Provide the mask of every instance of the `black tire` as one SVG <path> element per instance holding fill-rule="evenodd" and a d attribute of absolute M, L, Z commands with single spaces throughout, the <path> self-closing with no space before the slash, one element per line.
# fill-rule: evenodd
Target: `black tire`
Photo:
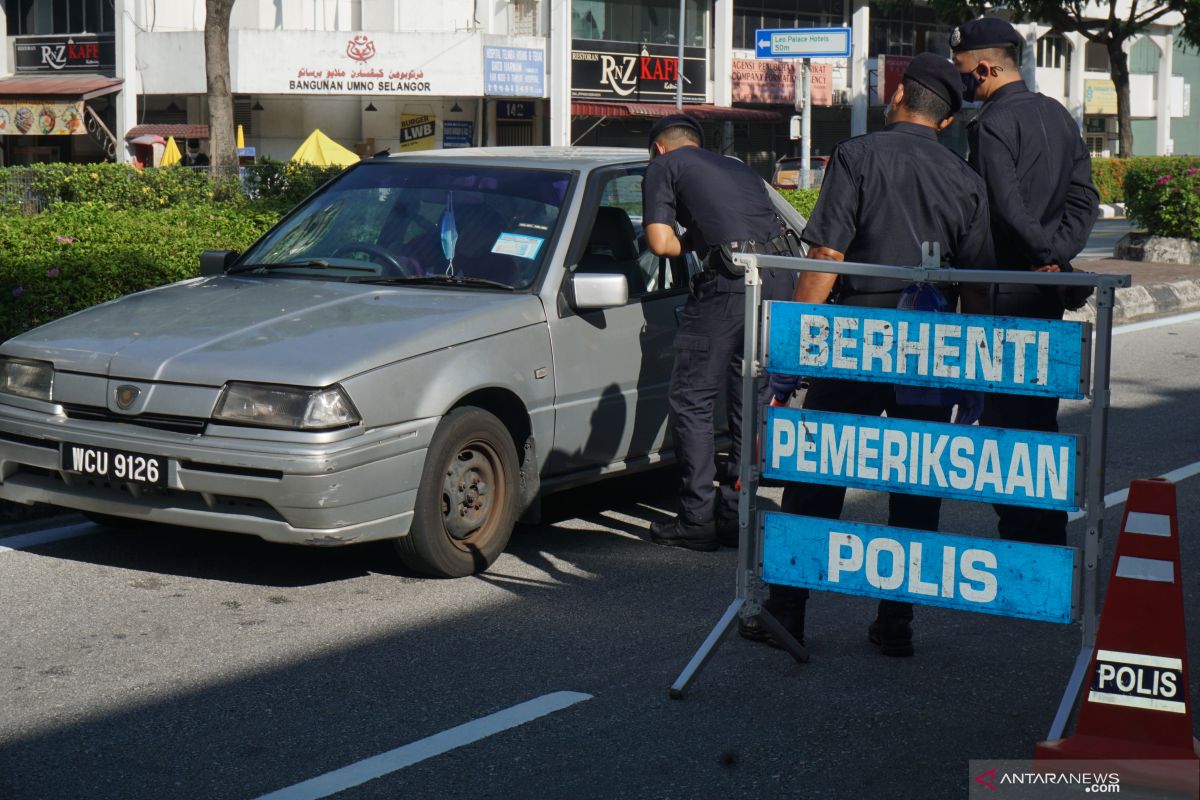
<path fill-rule="evenodd" d="M 409 534 L 395 541 L 397 551 L 406 567 L 435 577 L 463 577 L 486 570 L 505 549 L 513 530 L 518 489 L 518 456 L 508 430 L 495 416 L 479 408 L 466 406 L 451 411 L 439 422 L 426 456 L 424 469 L 417 493 L 414 515 Z"/>

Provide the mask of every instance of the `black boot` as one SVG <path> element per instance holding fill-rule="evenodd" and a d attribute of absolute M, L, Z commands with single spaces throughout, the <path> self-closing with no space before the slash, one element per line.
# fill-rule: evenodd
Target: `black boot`
<path fill-rule="evenodd" d="M 690 523 L 679 516 L 667 522 L 653 523 L 650 529 L 651 542 L 666 546 L 681 547 L 690 550 L 708 552 L 717 550 L 719 546 L 714 522 Z"/>
<path fill-rule="evenodd" d="M 876 620 L 869 625 L 868 636 L 870 642 L 880 647 L 882 653 L 887 656 L 898 657 L 910 657 L 914 654 L 912 624 L 912 604 L 884 600 L 880 601 Z"/>
<path fill-rule="evenodd" d="M 772 586 L 770 598 L 763 604 L 763 609 L 777 620 L 800 645 L 805 645 L 805 615 L 808 590 L 782 586 Z M 739 635 L 748 640 L 762 642 L 776 649 L 782 649 L 782 643 L 772 635 L 768 628 L 756 618 L 739 619 L 738 630 Z"/>

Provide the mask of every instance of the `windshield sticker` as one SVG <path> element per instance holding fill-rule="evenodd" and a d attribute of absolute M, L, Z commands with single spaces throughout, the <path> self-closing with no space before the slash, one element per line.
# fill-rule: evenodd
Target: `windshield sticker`
<path fill-rule="evenodd" d="M 521 234 L 502 232 L 491 249 L 491 253 L 514 256 L 526 259 L 535 259 L 544 241 L 544 238 Z"/>

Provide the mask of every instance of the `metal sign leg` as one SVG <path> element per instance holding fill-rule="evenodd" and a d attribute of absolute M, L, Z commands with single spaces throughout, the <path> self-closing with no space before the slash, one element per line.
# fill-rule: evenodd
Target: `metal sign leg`
<path fill-rule="evenodd" d="M 1081 695 L 1085 675 L 1091 660 L 1091 648 L 1085 647 L 1079 652 L 1070 678 L 1047 737 L 1048 742 L 1061 739 L 1077 702 Z"/>
<path fill-rule="evenodd" d="M 673 699 L 681 699 L 688 687 L 707 663 L 735 624 L 742 607 L 746 601 L 739 597 L 733 600 L 725 612 L 676 680 L 669 689 L 669 696 Z"/>

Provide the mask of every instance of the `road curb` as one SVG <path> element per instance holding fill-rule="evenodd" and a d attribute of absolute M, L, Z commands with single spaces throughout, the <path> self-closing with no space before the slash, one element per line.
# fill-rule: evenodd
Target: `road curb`
<path fill-rule="evenodd" d="M 1112 322 L 1117 325 L 1147 317 L 1200 310 L 1200 279 L 1189 279 L 1169 283 L 1137 285 L 1116 290 Z M 1093 296 L 1084 308 L 1066 312 L 1064 319 L 1095 322 L 1095 297 Z"/>

